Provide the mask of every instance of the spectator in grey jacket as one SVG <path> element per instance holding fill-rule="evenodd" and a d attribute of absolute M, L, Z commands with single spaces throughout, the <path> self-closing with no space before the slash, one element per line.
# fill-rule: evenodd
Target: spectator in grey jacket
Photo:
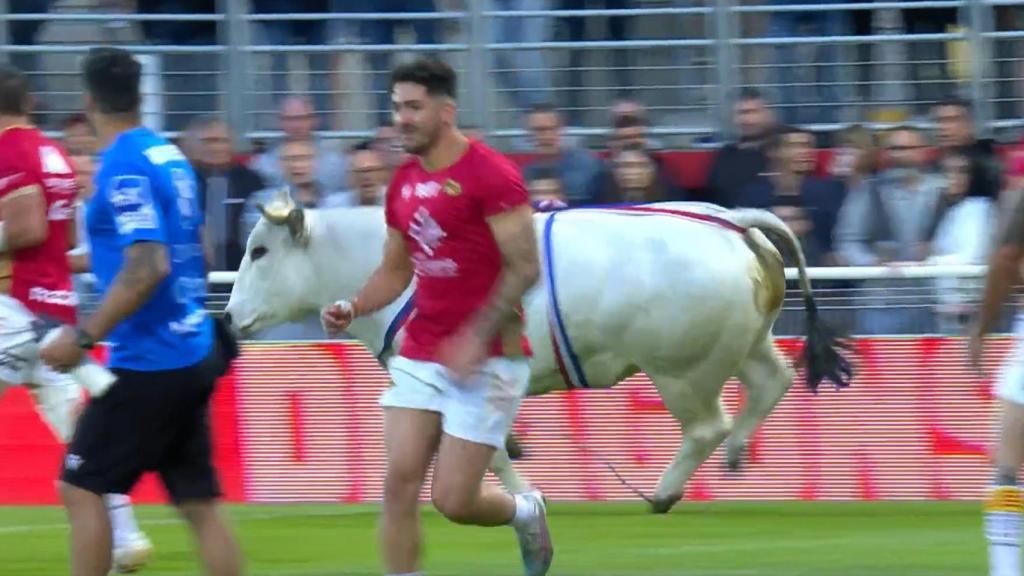
<path fill-rule="evenodd" d="M 537 158 L 524 169 L 524 176 L 527 181 L 534 179 L 537 171 L 554 166 L 566 198 L 571 205 L 594 204 L 604 179 L 604 169 L 602 161 L 596 156 L 588 151 L 573 147 L 566 146 L 563 140 L 563 124 L 561 116 L 555 108 L 549 104 L 543 104 L 534 107 L 528 118 L 528 126 L 533 138 Z"/>
<path fill-rule="evenodd" d="M 285 135 L 284 142 L 253 159 L 250 166 L 259 173 L 269 187 L 282 186 L 285 182 L 280 155 L 282 148 L 287 141 L 309 141 L 314 143 L 316 156 L 315 163 L 315 177 L 321 189 L 332 190 L 345 186 L 347 179 L 347 165 L 345 155 L 334 147 L 316 137 L 314 133 L 319 121 L 312 104 L 307 98 L 294 96 L 284 99 L 280 109 L 280 126 Z"/>
<path fill-rule="evenodd" d="M 939 202 L 946 186 L 945 177 L 925 171 L 927 163 L 924 137 L 917 129 L 901 127 L 891 131 L 885 138 L 889 161 L 888 167 L 875 177 L 869 178 L 849 193 L 840 214 L 835 239 L 842 264 L 856 266 L 900 266 L 920 264 L 929 254 L 928 244 L 937 218 Z M 930 307 L 922 299 L 922 294 L 927 294 L 926 283 L 892 279 L 864 281 L 862 288 L 888 295 L 865 299 L 863 307 L 858 310 L 857 331 L 863 334 L 895 334 L 930 331 L 932 327 Z"/>

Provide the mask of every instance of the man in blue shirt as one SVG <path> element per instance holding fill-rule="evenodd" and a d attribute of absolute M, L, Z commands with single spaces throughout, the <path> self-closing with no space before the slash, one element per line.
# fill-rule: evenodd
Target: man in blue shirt
<path fill-rule="evenodd" d="M 96 311 L 76 329 L 68 327 L 40 353 L 44 361 L 58 370 L 72 369 L 95 342 L 106 339 L 110 350 L 109 366 L 119 379 L 105 394 L 92 400 L 83 412 L 65 458 L 60 488 L 71 526 L 72 576 L 105 576 L 110 568 L 110 530 L 101 493 L 127 493 L 145 471 L 157 471 L 174 503 L 194 529 L 208 574 L 216 576 L 240 575 L 240 557 L 233 536 L 221 518 L 216 501 L 220 493 L 211 458 L 208 405 L 216 381 L 237 352 L 233 342 L 205 312 L 205 270 L 201 242 L 202 212 L 196 200 L 196 178 L 179 148 L 140 125 L 140 64 L 121 49 L 101 48 L 92 50 L 83 63 L 87 110 L 105 149 L 95 191 L 86 208 L 86 223 L 91 244 L 92 262 L 102 300 Z"/>

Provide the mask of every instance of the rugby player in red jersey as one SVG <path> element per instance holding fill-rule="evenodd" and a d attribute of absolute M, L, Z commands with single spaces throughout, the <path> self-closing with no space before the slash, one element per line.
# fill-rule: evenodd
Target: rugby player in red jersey
<path fill-rule="evenodd" d="M 513 495 L 482 480 L 496 448 L 502 447 L 528 386 L 530 349 L 524 335 L 521 298 L 539 277 L 539 259 L 528 194 L 519 169 L 496 151 L 463 135 L 456 126 L 456 79 L 453 69 L 439 60 L 424 58 L 395 68 L 391 80 L 394 116 L 405 150 L 413 156 L 398 169 L 388 189 L 385 212 L 388 232 L 383 262 L 354 299 L 337 302 L 323 311 L 322 320 L 329 335 L 342 332 L 354 318 L 375 312 L 398 299 L 416 276 L 415 305 L 399 350 L 388 366 L 394 385 L 382 395 L 387 463 L 381 533 L 381 543 L 387 575 L 419 576 L 421 556 L 418 499 L 429 464 L 436 458 L 431 490 L 433 505 L 453 522 L 483 526 L 513 525 L 518 537 L 527 576 L 546 575 L 553 556 L 543 497 L 536 491 Z"/>

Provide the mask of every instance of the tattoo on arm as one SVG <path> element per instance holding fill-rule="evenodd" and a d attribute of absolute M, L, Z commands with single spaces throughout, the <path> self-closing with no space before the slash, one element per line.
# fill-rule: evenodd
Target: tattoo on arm
<path fill-rule="evenodd" d="M 493 338 L 503 326 L 518 314 L 517 310 L 525 293 L 533 286 L 539 275 L 539 259 L 532 218 L 527 211 L 525 218 L 518 215 L 506 217 L 514 220 L 498 224 L 503 229 L 500 233 L 499 246 L 504 260 L 504 264 L 496 292 L 487 306 L 482 309 L 475 319 L 474 326 L 480 336 L 486 340 Z"/>
<path fill-rule="evenodd" d="M 169 272 L 169 264 L 166 246 L 156 242 L 136 242 L 124 250 L 124 262 L 99 308 L 89 319 L 85 327 L 86 331 L 96 340 L 103 337 L 125 318 L 140 308 Z"/>

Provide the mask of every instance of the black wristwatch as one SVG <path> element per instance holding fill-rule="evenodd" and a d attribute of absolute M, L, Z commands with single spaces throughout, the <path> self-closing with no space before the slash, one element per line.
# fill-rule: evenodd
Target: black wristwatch
<path fill-rule="evenodd" d="M 95 340 L 81 327 L 76 327 L 75 330 L 77 339 L 76 340 L 78 346 L 83 349 L 90 350 L 94 348 L 95 344 Z"/>

